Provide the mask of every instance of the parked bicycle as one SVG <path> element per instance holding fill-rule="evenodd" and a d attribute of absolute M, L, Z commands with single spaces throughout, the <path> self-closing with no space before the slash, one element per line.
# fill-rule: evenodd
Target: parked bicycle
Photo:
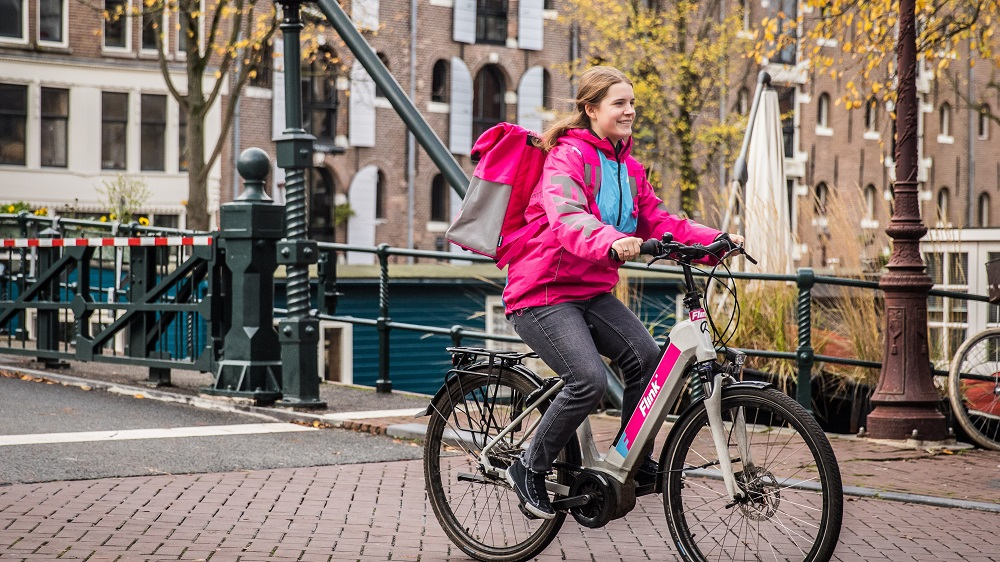
<path fill-rule="evenodd" d="M 584 527 L 598 528 L 631 512 L 638 496 L 660 492 L 673 544 L 683 560 L 830 560 L 839 538 L 844 508 L 840 474 L 830 443 L 814 419 L 797 402 L 765 383 L 741 381 L 744 353 L 724 347 L 721 360 L 711 333 L 716 331 L 702 305 L 702 295 L 692 273 L 692 263 L 703 257 L 723 255 L 722 262 L 743 250 L 723 240 L 707 246 L 681 244 L 666 238 L 643 243 L 643 254 L 675 261 L 682 266 L 688 317 L 672 327 L 660 362 L 637 407 L 625 429 L 605 453 L 598 451 L 588 419 L 560 454 L 546 483 L 557 516 L 547 521 L 528 516 L 505 478 L 505 470 L 525 449 L 548 404 L 564 383 L 557 377 L 542 379 L 521 362 L 533 354 L 465 347 L 450 347 L 454 366 L 425 413 L 430 416 L 425 442 L 424 469 L 428 496 L 437 519 L 450 539 L 468 555 L 483 561 L 521 561 L 537 555 L 553 540 L 569 514 Z M 655 484 L 641 489 L 633 481 L 645 445 L 653 441 L 685 386 L 690 389 L 691 404 L 672 425 L 659 456 L 660 473 Z"/>
<path fill-rule="evenodd" d="M 953 415 L 971 440 L 983 447 L 1000 451 L 1000 326 L 978 332 L 963 342 L 952 361 L 949 372 L 948 393 Z M 1000 262 L 993 261 L 986 264 L 991 304 L 1000 304 Z"/>

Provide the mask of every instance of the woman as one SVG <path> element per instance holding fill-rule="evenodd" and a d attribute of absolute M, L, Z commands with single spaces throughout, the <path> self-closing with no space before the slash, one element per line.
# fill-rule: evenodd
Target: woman
<path fill-rule="evenodd" d="M 507 317 L 520 337 L 566 382 L 543 416 L 528 450 L 505 474 L 527 511 L 546 520 L 555 516 L 543 482 L 555 458 L 606 393 L 607 383 L 602 355 L 615 361 L 625 377 L 622 424 L 636 407 L 643 388 L 648 384 L 659 356 L 659 348 L 643 323 L 612 294 L 622 262 L 610 258 L 612 248 L 623 261 L 638 256 L 641 242 L 670 232 L 678 242 L 707 244 L 727 234 L 669 214 L 649 184 L 642 166 L 631 155 L 635 100 L 631 82 L 617 69 L 598 65 L 582 73 L 575 113 L 553 125 L 543 136 L 543 147 L 548 151 L 542 175 L 524 215 L 528 223 L 544 215 L 547 225 L 524 245 L 510 263 L 504 297 Z M 637 485 L 655 483 L 657 466 L 648 455 L 636 474 Z M 729 235 L 736 245 L 744 242 L 741 236 Z"/>

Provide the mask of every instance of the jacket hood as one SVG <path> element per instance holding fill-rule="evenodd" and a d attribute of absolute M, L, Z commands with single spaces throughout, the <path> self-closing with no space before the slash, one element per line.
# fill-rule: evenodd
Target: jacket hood
<path fill-rule="evenodd" d="M 607 138 L 602 139 L 595 134 L 591 129 L 569 129 L 565 134 L 593 145 L 609 159 L 623 161 L 630 155 L 633 144 L 633 138 L 630 136 L 622 141 L 617 152 L 611 141 Z"/>

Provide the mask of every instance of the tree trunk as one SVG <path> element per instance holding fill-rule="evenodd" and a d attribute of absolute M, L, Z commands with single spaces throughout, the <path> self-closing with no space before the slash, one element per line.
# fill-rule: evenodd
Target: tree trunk
<path fill-rule="evenodd" d="M 187 212 L 187 228 L 202 231 L 207 231 L 209 227 L 208 200 L 207 185 L 208 172 L 206 165 L 204 127 L 205 115 L 208 109 L 206 104 L 200 75 L 195 75 L 189 66 L 187 98 L 190 110 L 187 123 L 188 175 L 189 192 L 186 206 Z"/>

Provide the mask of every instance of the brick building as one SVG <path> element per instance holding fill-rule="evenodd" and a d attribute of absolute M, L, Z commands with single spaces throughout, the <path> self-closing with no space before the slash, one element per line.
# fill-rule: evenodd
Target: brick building
<path fill-rule="evenodd" d="M 0 189 L 0 201 L 26 200 L 58 211 L 68 204 L 78 211 L 102 213 L 94 187 L 120 171 L 144 177 L 154 192 L 145 212 L 163 224 L 183 226 L 187 183 L 183 166 L 181 117 L 160 76 L 155 57 L 138 19 L 111 25 L 84 4 L 67 0 L 9 0 L 0 7 Z M 473 167 L 468 155 L 473 139 L 490 124 L 505 120 L 541 130 L 573 95 L 573 84 L 564 78 L 566 65 L 581 52 L 572 27 L 560 21 L 560 0 L 416 0 L 412 2 L 366 1 L 343 5 L 400 85 L 468 173 Z M 339 38 L 329 33 L 313 37 L 321 55 L 302 64 L 306 129 L 317 137 L 314 167 L 307 173 L 310 233 L 315 239 L 370 245 L 381 242 L 424 249 L 446 249 L 443 233 L 459 201 L 419 145 L 410 157 L 405 126 Z M 831 269 L 852 268 L 881 254 L 887 243 L 883 232 L 891 214 L 892 126 L 887 109 L 878 102 L 847 112 L 837 102 L 842 85 L 828 77 L 811 74 L 801 59 L 802 45 L 786 50 L 766 64 L 779 91 L 785 122 L 785 150 L 792 229 L 799 240 L 796 265 Z M 986 228 L 1000 221 L 994 194 L 1000 187 L 1000 144 L 991 139 L 990 120 L 969 109 L 970 96 L 1000 109 L 997 91 L 986 90 L 987 73 L 976 71 L 970 91 L 958 91 L 952 82 L 922 68 L 919 80 L 922 214 L 928 226 Z M 274 155 L 274 140 L 284 129 L 284 77 L 280 38 L 273 44 L 274 59 L 241 95 L 233 132 L 208 181 L 210 213 L 240 192 L 233 171 L 234 157 L 244 148 L 258 145 Z M 839 243 L 828 201 L 836 201 L 867 246 L 860 257 L 856 245 Z M 795 1 L 734 3 L 748 6 L 746 29 L 771 9 L 796 14 Z M 723 89 L 729 111 L 745 110 L 754 91 L 752 82 Z M 183 59 L 174 21 L 166 22 L 169 64 L 180 81 Z M 208 146 L 219 136 L 226 97 L 207 119 Z M 282 172 L 276 169 L 270 181 L 275 199 L 282 200 Z M 313 6 L 305 6 L 305 18 L 323 18 Z M 126 0 L 105 0 L 106 8 Z M 727 186 L 726 177 L 713 184 Z"/>

